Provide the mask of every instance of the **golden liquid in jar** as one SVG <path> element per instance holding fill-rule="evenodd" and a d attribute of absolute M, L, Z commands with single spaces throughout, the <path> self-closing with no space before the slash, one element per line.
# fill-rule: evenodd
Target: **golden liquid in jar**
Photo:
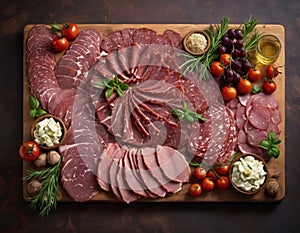
<path fill-rule="evenodd" d="M 264 65 L 268 65 L 272 64 L 277 60 L 280 53 L 281 46 L 279 41 L 279 43 L 273 40 L 268 39 L 266 38 L 267 39 L 262 39 L 258 44 L 258 48 L 257 48 L 255 56 L 256 56 L 257 62 Z"/>

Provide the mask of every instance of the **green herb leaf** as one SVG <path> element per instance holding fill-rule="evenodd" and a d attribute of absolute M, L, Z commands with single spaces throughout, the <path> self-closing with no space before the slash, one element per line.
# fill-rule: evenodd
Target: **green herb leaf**
<path fill-rule="evenodd" d="M 34 96 L 30 95 L 29 98 L 29 102 L 32 109 L 37 109 L 38 108 L 40 104 L 38 100 L 38 98 L 37 100 Z"/>
<path fill-rule="evenodd" d="M 264 140 L 260 142 L 260 147 L 261 147 L 266 150 L 267 150 L 272 146 L 270 142 L 268 140 Z"/>
<path fill-rule="evenodd" d="M 46 111 L 42 109 L 38 109 L 37 111 L 36 109 L 35 117 L 38 117 L 43 115 L 47 113 Z"/>
<path fill-rule="evenodd" d="M 262 91 L 261 88 L 260 89 L 257 85 L 253 85 L 253 89 L 252 87 L 251 93 L 256 94 L 260 93 Z"/>
<path fill-rule="evenodd" d="M 268 155 L 271 157 L 278 158 L 279 154 L 280 154 L 280 150 L 278 149 L 276 145 L 277 145 L 282 141 L 279 139 L 277 139 L 275 134 L 272 130 L 268 133 L 267 140 L 262 140 L 260 143 L 260 147 L 266 150 L 267 150 Z"/>
<path fill-rule="evenodd" d="M 268 155 L 271 157 L 278 158 L 280 154 L 280 153 L 279 149 L 275 147 L 271 147 L 268 151 Z"/>
<path fill-rule="evenodd" d="M 113 80 L 105 79 L 99 82 L 96 82 L 94 85 L 94 87 L 101 89 L 106 88 L 105 95 L 106 99 L 107 99 L 112 96 L 113 92 L 116 91 L 119 97 L 122 97 L 123 95 L 123 91 L 125 91 L 129 89 L 130 88 L 128 84 L 122 83 L 118 80 L 118 76 L 114 76 Z"/>
<path fill-rule="evenodd" d="M 112 96 L 114 89 L 110 88 L 108 89 L 106 89 L 105 94 L 105 98 L 108 99 Z"/>
<path fill-rule="evenodd" d="M 129 89 L 129 85 L 124 83 L 121 83 L 119 86 L 121 89 L 122 90 L 124 91 Z"/>
<path fill-rule="evenodd" d="M 188 114 L 186 112 L 184 116 L 190 123 L 194 123 L 195 119 L 193 118 L 194 117 Z"/>

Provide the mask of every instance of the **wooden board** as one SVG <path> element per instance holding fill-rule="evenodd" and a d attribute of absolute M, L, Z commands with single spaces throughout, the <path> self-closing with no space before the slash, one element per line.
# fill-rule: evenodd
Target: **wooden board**
<path fill-rule="evenodd" d="M 280 139 L 282 140 L 281 144 L 279 145 L 280 155 L 278 159 L 271 159 L 268 163 L 269 174 L 280 173 L 278 181 L 280 185 L 280 190 L 277 196 L 274 198 L 268 196 L 262 191 L 254 195 L 244 195 L 237 192 L 232 187 L 227 190 L 221 191 L 216 189 L 211 192 L 204 192 L 204 194 L 196 198 L 189 196 L 188 192 L 189 184 L 184 184 L 182 191 L 175 194 L 171 194 L 164 198 L 152 200 L 147 200 L 141 199 L 140 202 L 276 202 L 282 200 L 285 195 L 285 66 L 281 68 L 282 73 L 276 78 L 277 90 L 274 94 L 275 97 L 280 103 L 279 109 L 281 114 L 282 121 L 279 126 L 281 131 Z M 113 31 L 125 28 L 138 28 L 145 27 L 150 28 L 160 33 L 167 29 L 171 29 L 176 31 L 181 34 L 182 37 L 192 30 L 199 29 L 206 29 L 210 26 L 207 24 L 81 24 L 79 29 L 94 28 L 101 32 L 104 36 Z M 29 116 L 29 94 L 30 96 L 26 72 L 27 68 L 26 63 L 26 42 L 29 30 L 35 25 L 28 25 L 24 29 L 24 31 L 23 72 L 23 140 L 26 141 L 30 139 L 30 128 L 33 121 Z M 280 65 L 285 65 L 285 34 L 283 25 L 275 25 L 269 24 L 267 25 L 258 25 L 257 28 L 260 33 L 269 34 L 273 34 L 282 40 L 282 50 L 276 64 Z M 99 191 L 101 192 L 90 201 L 104 201 L 108 202 L 117 201 L 113 194 L 105 191 Z M 72 201 L 72 200 L 60 185 L 58 196 L 58 201 Z M 32 163 L 27 162 L 23 162 L 23 174 L 25 174 L 28 168 L 33 167 Z M 26 200 L 28 200 L 28 194 L 25 187 L 27 183 L 23 182 L 23 195 Z M 236 27 L 239 25 L 230 25 L 230 27 Z"/>

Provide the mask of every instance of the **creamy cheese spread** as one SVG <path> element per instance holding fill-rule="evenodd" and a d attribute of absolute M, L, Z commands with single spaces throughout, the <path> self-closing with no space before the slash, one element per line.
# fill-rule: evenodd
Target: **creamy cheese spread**
<path fill-rule="evenodd" d="M 41 145 L 45 145 L 49 147 L 52 146 L 59 144 L 62 134 L 62 129 L 59 122 L 56 122 L 51 116 L 50 118 L 46 118 L 43 120 L 37 123 L 37 124 L 34 131 L 34 140 L 37 144 Z"/>
<path fill-rule="evenodd" d="M 200 52 L 204 51 L 207 46 L 207 40 L 203 34 L 199 33 L 193 33 L 187 38 L 186 45 L 191 51 L 196 52 Z"/>
<path fill-rule="evenodd" d="M 260 188 L 260 186 L 264 183 L 267 173 L 264 169 L 264 165 L 263 162 L 256 159 L 252 156 L 247 156 L 243 158 L 241 158 L 233 164 L 232 173 L 232 182 L 238 187 L 245 191 L 254 191 Z"/>

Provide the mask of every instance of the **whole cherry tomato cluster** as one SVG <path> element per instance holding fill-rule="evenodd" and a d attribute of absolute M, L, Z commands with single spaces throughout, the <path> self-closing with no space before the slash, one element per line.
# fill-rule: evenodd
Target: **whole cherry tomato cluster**
<path fill-rule="evenodd" d="M 51 28 L 52 32 L 56 34 L 52 42 L 52 48 L 57 52 L 61 52 L 67 49 L 69 45 L 69 41 L 70 41 L 74 40 L 77 36 L 79 32 L 79 29 L 77 24 L 68 22 L 69 23 L 65 23 L 61 26 L 60 26 L 56 24 L 51 24 Z"/>
<path fill-rule="evenodd" d="M 197 196 L 201 195 L 203 191 L 207 192 L 212 191 L 215 187 L 222 190 L 228 189 L 230 185 L 229 176 L 228 178 L 229 172 L 229 165 L 227 164 L 220 164 L 222 165 L 217 165 L 212 168 L 207 170 L 206 168 L 199 166 L 195 167 L 194 172 L 193 170 L 193 175 L 196 180 L 195 182 L 190 185 L 189 192 L 191 196 Z"/>

